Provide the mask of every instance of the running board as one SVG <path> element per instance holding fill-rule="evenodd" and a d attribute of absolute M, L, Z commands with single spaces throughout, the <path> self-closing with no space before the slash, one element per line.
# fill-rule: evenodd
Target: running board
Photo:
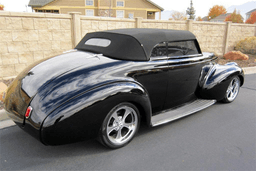
<path fill-rule="evenodd" d="M 151 123 L 153 127 L 156 126 L 167 123 L 180 118 L 187 116 L 204 109 L 216 103 L 216 100 L 208 100 L 198 99 L 194 101 L 178 108 L 170 110 L 168 110 L 160 114 L 156 115 L 151 118 Z"/>

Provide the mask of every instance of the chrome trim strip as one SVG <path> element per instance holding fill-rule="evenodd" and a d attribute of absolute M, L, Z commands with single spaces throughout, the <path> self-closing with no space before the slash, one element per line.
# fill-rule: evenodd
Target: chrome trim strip
<path fill-rule="evenodd" d="M 64 51 L 63 54 L 72 52 L 76 52 L 78 50 L 76 49 L 70 49 L 72 50 Z"/>
<path fill-rule="evenodd" d="M 203 57 L 203 54 L 195 54 L 193 55 L 176 56 L 170 57 L 166 56 L 152 57 L 150 59 L 151 61 L 164 60 L 173 60 L 171 59 L 175 60 L 176 59 L 177 60 L 187 58 L 202 57 Z M 209 56 L 207 57 L 211 57 L 213 56 Z"/>
<path fill-rule="evenodd" d="M 167 57 L 170 59 L 176 59 L 187 58 L 200 57 L 205 55 L 201 54 L 193 54 L 191 55 L 185 55 L 177 56 L 173 56 Z"/>
<path fill-rule="evenodd" d="M 167 62 L 168 66 L 169 67 L 172 69 L 177 67 L 184 66 L 194 65 L 205 62 L 210 62 L 214 60 L 215 59 L 210 59 L 212 58 L 205 60 L 196 61 L 192 63 L 192 61 L 188 62 L 183 62 L 185 63 L 179 62 L 177 62 L 175 63 L 176 62 L 170 63 Z M 154 68 L 166 68 L 166 66 L 157 66 Z M 172 64 L 171 66 L 168 65 Z"/>
<path fill-rule="evenodd" d="M 179 59 L 169 59 L 168 62 L 169 64 L 180 63 L 197 62 L 204 61 L 210 59 L 215 59 L 210 56 L 204 57 L 206 56 L 202 56 L 200 57 L 187 58 Z"/>
<path fill-rule="evenodd" d="M 154 61 L 165 60 L 169 59 L 169 57 L 165 56 L 161 57 L 152 57 L 151 56 L 150 61 Z"/>

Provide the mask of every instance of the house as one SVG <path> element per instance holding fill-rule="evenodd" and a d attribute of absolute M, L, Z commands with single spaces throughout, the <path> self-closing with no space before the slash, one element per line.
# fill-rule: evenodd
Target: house
<path fill-rule="evenodd" d="M 246 20 L 250 18 L 251 14 L 252 13 L 256 11 L 256 8 L 246 13 Z"/>
<path fill-rule="evenodd" d="M 81 12 L 82 15 L 91 16 L 115 17 L 120 18 L 130 18 L 141 17 L 144 19 L 155 19 L 155 13 L 159 11 L 159 19 L 161 19 L 161 13 L 164 9 L 153 2 L 149 0 L 72 0 L 74 1 L 68 0 L 30 0 L 29 4 L 35 12 L 53 13 L 62 14 L 66 14 L 70 12 Z"/>
<path fill-rule="evenodd" d="M 208 18 L 210 17 L 206 16 L 202 18 L 202 21 L 209 21 Z"/>
<path fill-rule="evenodd" d="M 232 14 L 233 13 L 225 13 L 227 14 L 222 14 L 210 20 L 210 22 L 224 22 L 226 17 Z"/>
<path fill-rule="evenodd" d="M 222 14 L 210 20 L 210 22 L 225 22 L 226 17 L 232 14 L 233 13 L 225 13 L 227 14 Z M 243 20 L 244 20 L 243 16 L 242 19 Z"/>

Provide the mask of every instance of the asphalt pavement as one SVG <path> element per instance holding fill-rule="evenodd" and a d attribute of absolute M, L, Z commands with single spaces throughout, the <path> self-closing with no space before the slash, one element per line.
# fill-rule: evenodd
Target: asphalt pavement
<path fill-rule="evenodd" d="M 256 74 L 250 74 L 245 76 L 245 84 L 240 90 L 238 97 L 233 103 L 227 104 L 218 103 L 204 110 L 189 116 L 167 124 L 153 128 L 149 128 L 142 124 L 138 133 L 131 143 L 121 149 L 111 150 L 105 148 L 95 140 L 91 140 L 77 143 L 59 146 L 45 146 L 22 130 L 16 126 L 8 127 L 0 129 L 0 170 L 87 170 L 171 170 L 226 170 L 249 171 L 254 171 L 256 167 L 256 107 L 255 103 L 256 99 Z"/>

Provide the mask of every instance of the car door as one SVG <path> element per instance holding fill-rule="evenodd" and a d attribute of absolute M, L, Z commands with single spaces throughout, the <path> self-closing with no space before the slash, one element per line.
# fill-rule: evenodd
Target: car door
<path fill-rule="evenodd" d="M 168 79 L 165 79 L 168 77 L 168 73 L 169 67 L 167 63 L 167 59 L 168 59 L 166 52 L 166 44 L 164 43 L 159 43 L 153 50 L 149 61 L 145 62 L 141 62 L 143 63 L 143 67 L 139 68 L 136 75 L 136 80 L 137 80 L 144 86 L 147 91 L 149 95 L 150 100 L 152 109 L 152 113 L 154 116 L 154 114 L 159 112 L 163 109 L 165 102 L 168 84 Z"/>
<path fill-rule="evenodd" d="M 199 62 L 198 57 L 202 55 L 197 43 L 196 40 L 188 40 L 190 41 L 170 42 L 167 43 L 168 49 L 167 56 L 168 54 L 168 61 L 169 68 L 168 75 L 167 80 L 168 78 L 168 87 L 165 105 L 164 104 L 164 109 L 168 109 L 179 106 L 188 102 L 196 98 L 195 93 L 196 89 L 198 85 L 198 81 L 203 64 Z"/>

